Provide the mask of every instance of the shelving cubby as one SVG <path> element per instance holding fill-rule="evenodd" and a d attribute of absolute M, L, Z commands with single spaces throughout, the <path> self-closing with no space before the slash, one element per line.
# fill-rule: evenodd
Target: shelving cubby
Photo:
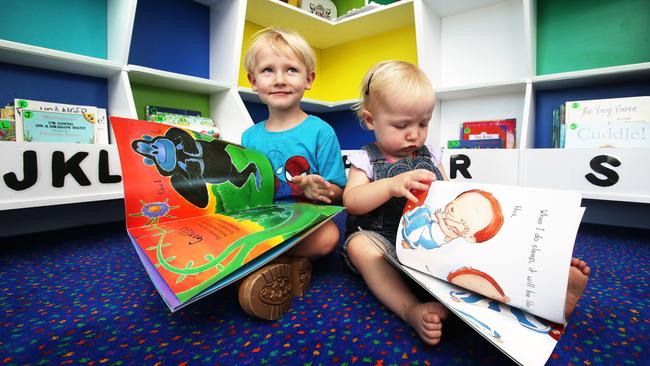
<path fill-rule="evenodd" d="M 226 1 L 204 0 L 194 2 L 138 0 L 127 70 L 135 106 L 133 117 L 144 118 L 144 106 L 148 104 L 198 110 L 216 122 L 224 139 L 239 142 L 241 133 L 253 123 L 235 89 L 240 55 L 235 51 L 241 48 L 244 9 L 246 1 Z"/>
<path fill-rule="evenodd" d="M 93 105 L 107 109 L 109 115 L 136 119 L 145 100 L 162 101 L 161 97 L 183 95 L 184 108 L 200 105 L 203 112 L 217 121 L 224 137 L 238 142 L 242 131 L 252 123 L 236 88 L 239 54 L 241 46 L 245 1 L 109 0 L 92 2 L 31 0 L 26 2 L 10 1 L 5 12 L 10 21 L 0 31 L 0 93 L 3 103 L 13 102 L 14 97 L 84 105 Z M 51 225 L 43 225 L 44 230 L 117 219 L 124 214 L 116 209 L 123 195 L 117 149 L 112 145 L 0 142 L 2 157 L 16 157 L 4 161 L 0 173 L 5 179 L 0 186 L 0 215 L 6 223 L 17 217 L 38 217 L 56 212 L 67 212 L 74 217 L 70 220 L 50 220 Z M 85 187 L 69 174 L 64 177 L 64 187 L 53 187 L 52 156 L 59 151 L 66 158 L 84 156 L 79 165 L 91 184 Z M 24 170 L 25 150 L 35 154 L 38 177 L 32 186 L 15 189 L 22 180 L 26 186 L 33 171 Z M 4 234 L 11 235 L 37 230 L 34 226 L 17 223 Z M 110 215 L 92 214 L 97 220 L 84 218 L 78 211 L 99 209 Z M 25 11 L 32 17 L 28 27 L 23 23 L 11 25 L 12 20 L 24 19 Z M 196 55 L 200 55 L 200 65 L 195 66 Z M 97 204 L 104 201 L 116 204 Z"/>
<path fill-rule="evenodd" d="M 535 45 L 535 74 L 531 79 L 531 121 L 535 122 L 527 132 L 527 147 L 522 156 L 521 183 L 529 186 L 578 190 L 582 192 L 585 198 L 609 201 L 650 203 L 650 174 L 643 167 L 650 153 L 650 148 L 577 148 L 551 149 L 552 110 L 567 101 L 612 98 L 650 95 L 650 45 L 648 41 L 650 5 L 647 1 L 627 0 L 617 2 L 540 0 L 536 2 L 531 1 L 531 15 L 536 25 L 531 43 Z"/>
<path fill-rule="evenodd" d="M 277 0 L 248 0 L 246 10 L 242 55 L 238 80 L 242 99 L 253 102 L 260 102 L 251 90 L 243 65 L 243 55 L 248 47 L 250 37 L 257 31 L 265 27 L 277 26 L 294 30 L 300 33 L 314 49 L 317 59 L 316 78 L 312 89 L 306 93 L 303 105 L 306 111 L 324 113 L 349 109 L 358 99 L 359 84 L 368 68 L 376 62 L 387 59 L 399 59 L 417 63 L 414 21 L 412 0 L 401 1 L 336 21 L 321 18 L 300 9 Z M 347 1 L 345 6 L 363 7 L 366 3 L 362 0 L 354 2 Z"/>
<path fill-rule="evenodd" d="M 550 149 L 550 109 L 568 100 L 650 95 L 650 21 L 650 4 L 645 0 L 598 1 L 530 0 L 405 0 L 336 21 L 325 20 L 277 0 L 108 0 L 81 2 L 73 0 L 8 0 L 4 7 L 4 23 L 0 30 L 0 93 L 3 104 L 20 98 L 105 107 L 111 116 L 141 118 L 144 105 L 156 103 L 177 107 L 198 109 L 215 120 L 226 139 L 238 142 L 242 132 L 265 112 L 247 81 L 241 62 L 251 34 L 266 26 L 280 26 L 299 31 L 315 49 L 318 60 L 316 83 L 303 102 L 303 108 L 333 123 L 345 151 L 356 149 L 372 140 L 372 133 L 361 131 L 350 109 L 358 97 L 359 82 L 368 68 L 377 61 L 394 58 L 416 63 L 430 76 L 438 94 L 428 142 L 445 146 L 448 139 L 457 139 L 462 121 L 517 118 L 516 149 L 480 150 L 448 150 L 447 174 L 461 180 L 580 190 L 587 199 L 643 205 L 650 202 L 650 175 L 644 167 L 650 149 Z M 0 216 L 6 223 L 41 214 L 56 215 L 64 208 L 77 215 L 76 221 L 54 220 L 48 229 L 89 221 L 83 209 L 119 213 L 102 204 L 118 200 L 123 196 L 116 146 L 108 145 L 0 142 L 3 163 L 0 167 Z M 83 187 L 68 173 L 63 187 L 53 187 L 52 160 L 58 150 L 67 160 L 79 153 L 85 156 L 79 165 L 91 184 Z M 24 170 L 25 152 L 35 153 L 38 179 L 26 189 L 11 189 L 7 183 L 25 180 L 33 172 Z M 340 9 L 361 8 L 366 0 L 340 0 Z M 27 224 L 5 235 L 35 230 Z M 472 178 L 462 175 L 465 168 Z M 31 22 L 22 21 L 27 13 Z"/>
<path fill-rule="evenodd" d="M 444 162 L 448 173 L 454 179 L 518 185 L 521 149 L 526 146 L 525 133 L 530 123 L 529 114 L 525 112 L 530 101 L 528 82 L 532 68 L 530 35 L 531 25 L 527 16 L 529 2 L 520 0 L 477 0 L 469 1 L 415 0 L 414 7 L 417 41 L 418 63 L 432 81 L 437 94 L 436 108 L 429 129 L 429 141 L 433 144 L 447 147 L 447 141 L 460 139 L 462 122 L 516 118 L 516 149 L 482 150 L 467 149 L 459 150 L 448 150 L 449 160 Z"/>
<path fill-rule="evenodd" d="M 84 105 L 92 105 L 107 109 L 110 115 L 126 110 L 122 98 L 114 98 L 119 79 L 123 77 L 122 66 L 126 57 L 127 43 L 123 36 L 128 32 L 129 15 L 135 3 L 131 1 L 113 0 L 93 2 L 60 1 L 56 2 L 35 0 L 27 2 L 9 1 L 4 3 L 4 14 L 7 18 L 0 30 L 0 93 L 2 105 L 13 102 L 15 98 Z M 1 142 L 0 153 L 3 158 L 1 173 L 3 179 L 0 189 L 0 210 L 11 234 L 17 225 L 15 210 L 122 198 L 123 194 L 119 176 L 120 168 L 116 147 L 112 145 L 53 143 L 29 143 Z M 77 169 L 74 174 L 64 174 L 61 182 L 61 171 L 54 171 L 63 162 L 70 162 L 70 171 Z M 24 23 L 25 16 L 29 16 L 30 22 Z"/>

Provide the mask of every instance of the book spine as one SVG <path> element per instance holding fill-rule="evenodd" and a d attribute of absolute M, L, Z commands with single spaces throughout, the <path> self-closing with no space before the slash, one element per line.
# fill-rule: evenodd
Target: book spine
<path fill-rule="evenodd" d="M 145 116 L 147 120 L 151 120 L 150 116 L 160 113 L 168 113 L 189 116 L 201 117 L 202 115 L 200 111 L 173 108 L 169 107 L 154 106 L 147 105 L 145 108 Z"/>
<path fill-rule="evenodd" d="M 566 106 L 563 102 L 560 106 L 560 149 L 564 149 L 564 136 L 566 133 L 565 126 L 566 126 L 564 117 L 566 114 Z"/>
<path fill-rule="evenodd" d="M 448 149 L 460 149 L 464 148 L 473 149 L 503 148 L 503 139 L 489 139 L 467 140 L 449 140 L 447 145 Z"/>
<path fill-rule="evenodd" d="M 554 148 L 558 148 L 559 144 L 558 145 L 558 141 L 559 133 L 558 135 L 559 127 L 559 110 L 560 109 L 556 108 L 552 110 L 552 147 Z"/>
<path fill-rule="evenodd" d="M 97 108 L 97 120 L 95 124 L 95 144 L 109 144 L 108 120 L 107 117 L 106 109 L 102 108 Z"/>

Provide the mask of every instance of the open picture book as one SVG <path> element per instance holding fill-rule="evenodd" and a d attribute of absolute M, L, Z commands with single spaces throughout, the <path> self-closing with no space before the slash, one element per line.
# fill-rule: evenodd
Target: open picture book
<path fill-rule="evenodd" d="M 397 259 L 382 250 L 387 260 L 414 280 L 454 313 L 515 361 L 524 365 L 542 365 L 547 361 L 564 330 L 566 323 L 564 315 L 569 272 L 575 238 L 584 212 L 579 192 L 564 191 L 461 182 L 433 182 L 428 191 L 417 192 L 418 204 L 408 203 L 401 218 L 396 241 Z"/>
<path fill-rule="evenodd" d="M 127 230 L 138 256 L 169 309 L 173 312 L 228 285 L 252 272 L 292 247 L 304 237 L 343 209 L 339 206 L 304 203 L 273 203 L 275 179 L 269 160 L 261 153 L 196 132 L 158 123 L 111 117 L 110 121 L 114 130 L 122 170 Z"/>

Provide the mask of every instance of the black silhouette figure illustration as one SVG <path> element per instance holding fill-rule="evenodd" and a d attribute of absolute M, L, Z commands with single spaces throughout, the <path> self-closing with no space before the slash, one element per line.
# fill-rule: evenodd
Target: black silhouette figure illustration
<path fill-rule="evenodd" d="M 141 139 L 133 141 L 131 145 L 133 150 L 144 157 L 144 163 L 149 166 L 154 165 L 162 176 L 169 176 L 172 187 L 184 198 L 196 207 L 205 208 L 209 202 L 209 196 L 207 184 L 219 184 L 230 182 L 239 189 L 247 182 L 250 175 L 254 174 L 256 187 L 259 192 L 261 185 L 261 174 L 256 164 L 251 162 L 241 172 L 234 166 L 230 154 L 226 151 L 227 143 L 216 140 L 210 141 L 196 140 L 184 130 L 176 128 L 171 128 L 162 136 L 153 137 L 145 135 Z"/>

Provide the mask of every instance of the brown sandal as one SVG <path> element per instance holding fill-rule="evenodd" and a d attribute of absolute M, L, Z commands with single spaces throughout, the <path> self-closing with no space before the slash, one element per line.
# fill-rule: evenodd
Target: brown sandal
<path fill-rule="evenodd" d="M 287 263 L 290 267 L 290 278 L 293 296 L 301 297 L 305 294 L 307 289 L 309 286 L 311 278 L 311 262 L 308 258 L 302 257 L 282 256 L 277 258 L 272 262 L 277 263 Z"/>
<path fill-rule="evenodd" d="M 303 296 L 309 284 L 311 277 L 311 263 L 308 258 L 283 256 L 276 259 L 267 265 L 249 275 L 240 285 L 238 296 L 240 305 L 245 312 L 251 316 L 268 320 L 276 320 L 282 317 L 289 311 L 291 304 L 291 297 L 296 296 Z"/>

